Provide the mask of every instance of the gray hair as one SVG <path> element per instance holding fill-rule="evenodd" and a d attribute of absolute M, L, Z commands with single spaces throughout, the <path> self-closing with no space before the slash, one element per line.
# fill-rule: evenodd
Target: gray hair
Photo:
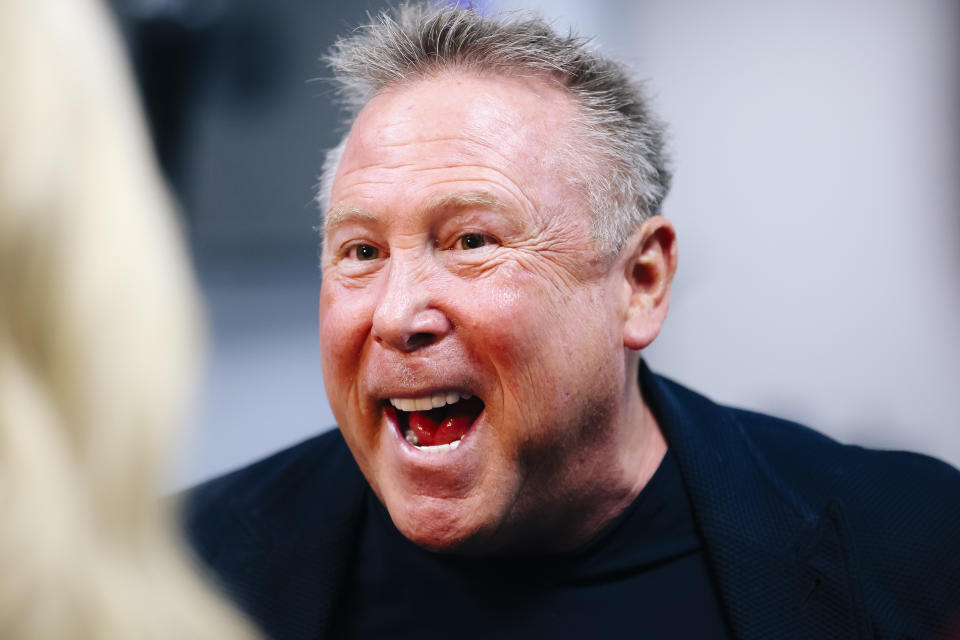
<path fill-rule="evenodd" d="M 671 181 L 664 146 L 664 126 L 651 110 L 642 87 L 630 78 L 624 66 L 587 47 L 588 41 L 571 33 L 559 36 L 542 18 L 522 11 L 486 17 L 473 8 L 427 4 L 404 4 L 371 20 L 369 24 L 336 41 L 326 59 L 333 72 L 333 81 L 351 124 L 365 104 L 382 89 L 417 79 L 441 69 L 460 69 L 471 72 L 511 75 L 536 75 L 557 80 L 568 91 L 579 108 L 575 139 L 566 141 L 566 156 L 584 169 L 568 177 L 583 189 L 593 216 L 593 234 L 600 248 L 617 252 L 643 220 L 658 213 Z M 332 183 L 346 143 L 346 137 L 328 153 L 323 167 L 318 198 L 323 216 L 329 208 Z"/>

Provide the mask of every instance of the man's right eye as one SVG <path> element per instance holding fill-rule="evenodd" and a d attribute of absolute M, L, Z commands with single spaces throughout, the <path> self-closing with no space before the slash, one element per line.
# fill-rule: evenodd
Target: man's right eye
<path fill-rule="evenodd" d="M 379 257 L 379 249 L 373 245 L 365 244 L 358 244 L 353 247 L 350 252 L 355 259 L 363 261 L 373 260 Z"/>

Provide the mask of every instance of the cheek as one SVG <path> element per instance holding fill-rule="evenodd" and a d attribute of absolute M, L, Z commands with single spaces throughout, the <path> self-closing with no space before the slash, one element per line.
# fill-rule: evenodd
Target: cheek
<path fill-rule="evenodd" d="M 521 272 L 474 289 L 465 299 L 470 301 L 467 314 L 469 330 L 473 337 L 469 342 L 479 360 L 489 362 L 493 367 L 503 395 L 504 410 L 512 414 L 518 412 L 522 414 L 539 412 L 537 406 L 554 401 L 553 394 L 555 390 L 549 382 L 555 376 L 552 372 L 568 358 L 575 342 L 570 336 L 572 323 L 576 332 L 585 330 L 578 320 L 571 323 L 575 293 L 558 288 L 556 284 L 532 274 Z"/>
<path fill-rule="evenodd" d="M 482 351 L 479 355 L 495 361 L 506 361 L 523 362 L 531 358 L 537 350 L 535 329 L 544 317 L 545 305 L 542 296 L 523 274 L 479 283 L 463 299 L 465 312 L 463 322 L 470 333 L 477 338 L 472 341 L 474 347 Z"/>
<path fill-rule="evenodd" d="M 327 397 L 335 419 L 355 458 L 362 468 L 368 468 L 371 457 L 375 456 L 377 448 L 376 430 L 373 426 L 377 416 L 371 416 L 360 402 L 358 383 L 365 340 L 369 332 L 370 320 L 369 301 L 359 291 L 346 289 L 324 281 L 321 290 L 319 306 L 319 333 L 323 379 Z"/>
<path fill-rule="evenodd" d="M 356 379 L 356 375 L 350 371 L 357 368 L 365 337 L 368 333 L 372 317 L 369 302 L 360 292 L 347 290 L 325 282 L 321 288 L 319 307 L 319 336 L 324 379 L 327 385 L 334 385 Z"/>
<path fill-rule="evenodd" d="M 536 423 L 538 416 L 549 415 L 558 407 L 581 402 L 596 393 L 597 388 L 616 384 L 616 367 L 622 360 L 622 342 L 618 342 L 617 324 L 601 286 L 588 286 L 561 288 L 554 283 L 516 276 L 507 287 L 502 286 L 487 296 L 477 295 L 474 314 L 480 338 L 477 342 L 496 369 L 508 411 L 524 416 L 523 422 Z"/>
<path fill-rule="evenodd" d="M 481 338 L 482 347 L 488 356 L 507 361 L 517 368 L 526 364 L 537 370 L 543 362 L 566 362 L 570 357 L 582 356 L 599 348 L 609 348 L 615 341 L 611 328 L 615 325 L 600 287 L 588 285 L 568 287 L 525 272 L 519 272 L 471 292 L 466 298 L 469 302 L 468 324 Z"/>

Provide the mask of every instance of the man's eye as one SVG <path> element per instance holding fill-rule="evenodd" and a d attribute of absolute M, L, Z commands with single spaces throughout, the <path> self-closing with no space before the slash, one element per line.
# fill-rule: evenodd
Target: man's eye
<path fill-rule="evenodd" d="M 377 247 L 367 244 L 358 244 L 353 249 L 356 259 L 364 261 L 369 260 L 373 260 L 379 257 L 379 251 Z"/>
<path fill-rule="evenodd" d="M 471 233 L 469 234 L 465 234 L 458 239 L 458 244 L 460 248 L 466 250 L 479 248 L 487 244 L 487 237 L 478 233 Z"/>

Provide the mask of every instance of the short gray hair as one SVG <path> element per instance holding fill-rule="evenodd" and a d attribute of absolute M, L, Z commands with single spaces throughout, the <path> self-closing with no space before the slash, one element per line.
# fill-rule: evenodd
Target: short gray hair
<path fill-rule="evenodd" d="M 365 104 L 382 89 L 420 78 L 444 68 L 508 75 L 538 75 L 557 80 L 569 93 L 579 108 L 577 141 L 567 141 L 566 155 L 584 168 L 569 177 L 583 188 L 593 215 L 593 235 L 603 250 L 618 251 L 643 220 L 659 212 L 671 180 L 664 148 L 664 126 L 652 112 L 641 85 L 631 79 L 623 65 L 588 48 L 588 41 L 571 33 L 564 36 L 556 33 L 541 17 L 521 11 L 486 17 L 474 9 L 425 3 L 404 5 L 379 14 L 364 26 L 336 42 L 325 59 L 333 71 L 333 81 L 351 124 Z M 323 168 L 318 198 L 323 216 L 329 207 L 332 184 L 347 138 L 328 152 Z M 594 152 L 583 154 L 584 147 Z"/>

